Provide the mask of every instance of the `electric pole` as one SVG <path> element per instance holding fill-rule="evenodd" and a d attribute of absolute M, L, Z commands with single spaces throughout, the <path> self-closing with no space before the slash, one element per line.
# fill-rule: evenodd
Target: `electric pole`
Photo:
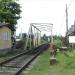
<path fill-rule="evenodd" d="M 68 36 L 67 32 L 68 34 L 68 14 L 67 3 L 66 6 L 66 37 Z"/>
<path fill-rule="evenodd" d="M 69 41 L 68 36 L 68 12 L 67 3 L 66 6 L 66 45 L 68 46 Z"/>

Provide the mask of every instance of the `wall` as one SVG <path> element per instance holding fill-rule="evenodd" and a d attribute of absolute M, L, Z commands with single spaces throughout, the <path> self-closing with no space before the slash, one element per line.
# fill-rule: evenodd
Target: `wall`
<path fill-rule="evenodd" d="M 12 47 L 11 34 L 11 30 L 7 27 L 3 27 L 1 28 L 0 29 L 0 49 L 4 49 L 11 48 Z M 6 38 L 4 38 L 5 34 L 4 36 L 5 33 L 9 33 L 8 41 Z"/>

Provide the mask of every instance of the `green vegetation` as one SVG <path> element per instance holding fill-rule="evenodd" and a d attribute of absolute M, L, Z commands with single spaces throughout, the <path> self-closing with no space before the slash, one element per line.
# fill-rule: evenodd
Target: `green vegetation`
<path fill-rule="evenodd" d="M 55 39 L 54 39 L 53 43 L 57 46 L 59 46 L 60 47 L 62 43 L 61 39 L 59 38 Z"/>
<path fill-rule="evenodd" d="M 54 44 L 58 46 L 61 46 L 61 40 L 60 39 L 56 39 L 55 41 L 54 39 Z"/>
<path fill-rule="evenodd" d="M 35 63 L 37 64 L 34 64 L 33 68 L 27 73 L 24 74 L 24 73 L 20 75 L 75 75 L 75 52 L 70 52 L 66 53 L 70 56 L 68 57 L 66 57 L 63 53 L 59 52 L 56 57 L 58 62 L 58 63 L 54 65 L 50 65 L 49 60 L 50 54 L 49 56 L 49 51 L 44 52 L 42 55 L 41 54 L 37 62 Z"/>
<path fill-rule="evenodd" d="M 9 28 L 13 31 L 15 31 L 16 27 L 14 26 L 17 24 L 17 20 L 20 19 L 20 12 L 21 14 L 20 5 L 15 1 L 17 0 L 0 0 L 0 22 L 3 22 L 11 24 L 9 26 Z"/>
<path fill-rule="evenodd" d="M 4 54 L 0 54 L 0 62 L 2 62 L 14 56 L 16 56 L 16 53 L 12 51 Z"/>

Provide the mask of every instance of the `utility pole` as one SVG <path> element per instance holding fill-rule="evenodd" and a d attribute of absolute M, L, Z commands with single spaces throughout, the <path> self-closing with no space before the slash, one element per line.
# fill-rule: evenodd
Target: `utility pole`
<path fill-rule="evenodd" d="M 66 5 L 66 41 L 67 47 L 69 42 L 68 35 L 68 12 L 67 3 Z"/>
<path fill-rule="evenodd" d="M 67 31 L 68 33 L 68 14 L 67 3 L 66 6 L 66 38 L 68 36 Z"/>

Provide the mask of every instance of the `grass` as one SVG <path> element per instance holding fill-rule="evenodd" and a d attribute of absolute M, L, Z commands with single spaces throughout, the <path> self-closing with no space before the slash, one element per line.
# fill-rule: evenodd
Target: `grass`
<path fill-rule="evenodd" d="M 38 60 L 34 65 L 32 69 L 27 73 L 25 74 L 23 73 L 22 75 L 75 75 L 75 53 L 73 52 L 68 52 L 69 57 L 66 57 L 63 53 L 59 52 L 56 57 L 58 62 L 58 63 L 54 65 L 50 65 L 49 61 L 50 55 L 49 56 L 49 51 L 44 52 L 41 56 L 40 54 L 40 57 L 38 59 Z"/>
<path fill-rule="evenodd" d="M 16 54 L 12 55 L 13 54 L 9 55 L 11 54 L 7 55 L 2 55 L 0 58 L 0 63 L 14 56 Z"/>
<path fill-rule="evenodd" d="M 4 54 L 0 54 L 0 63 L 14 56 L 16 56 L 16 53 L 14 51 L 10 51 L 10 52 Z"/>
<path fill-rule="evenodd" d="M 60 39 L 57 39 L 53 41 L 54 44 L 60 47 L 62 42 L 61 41 Z"/>
<path fill-rule="evenodd" d="M 27 74 L 21 74 L 24 75 L 45 75 L 49 68 L 49 53 L 47 52 L 45 52 L 41 55 L 40 56 L 38 59 L 37 63 L 35 64 L 34 65 L 33 69 Z"/>

